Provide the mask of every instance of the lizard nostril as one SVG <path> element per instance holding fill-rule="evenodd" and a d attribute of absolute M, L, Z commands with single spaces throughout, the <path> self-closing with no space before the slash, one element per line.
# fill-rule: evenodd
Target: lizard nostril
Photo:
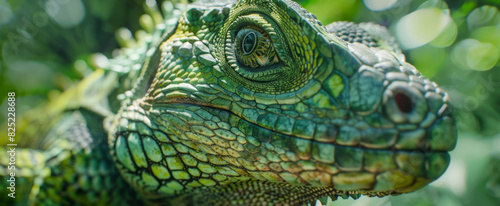
<path fill-rule="evenodd" d="M 409 86 L 407 82 L 396 81 L 389 84 L 385 90 L 384 95 L 384 106 L 385 112 L 390 119 L 396 123 L 421 123 L 426 115 L 428 111 L 427 102 L 424 96 L 420 90 L 415 87 Z"/>
<path fill-rule="evenodd" d="M 395 96 L 395 101 L 397 105 L 397 106 L 401 112 L 408 113 L 412 111 L 413 109 L 413 104 L 411 99 L 406 93 L 399 91 L 401 92 L 397 92 Z"/>

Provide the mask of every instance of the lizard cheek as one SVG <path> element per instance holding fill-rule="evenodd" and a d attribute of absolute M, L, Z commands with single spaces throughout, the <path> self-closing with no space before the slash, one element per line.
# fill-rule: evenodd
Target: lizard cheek
<path fill-rule="evenodd" d="M 364 115 L 373 113 L 379 106 L 381 100 L 380 96 L 383 92 L 384 86 L 384 75 L 380 72 L 370 68 L 362 67 L 360 72 L 356 73 L 349 81 L 349 105 L 351 109 L 359 114 Z"/>

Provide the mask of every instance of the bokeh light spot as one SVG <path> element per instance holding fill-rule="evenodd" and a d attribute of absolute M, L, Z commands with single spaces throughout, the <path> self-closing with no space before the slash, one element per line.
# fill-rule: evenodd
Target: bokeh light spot
<path fill-rule="evenodd" d="M 54 21 L 61 26 L 65 28 L 69 28 L 77 25 L 81 23 L 85 16 L 85 8 L 81 0 L 70 0 L 64 1 L 52 0 L 48 0 L 45 4 L 45 10 Z"/>
<path fill-rule="evenodd" d="M 498 9 L 498 8 L 491 6 L 487 5 L 474 9 L 467 17 L 467 24 L 470 30 L 471 29 L 472 29 L 488 25 L 494 25 L 500 23 L 500 15 Z"/>
<path fill-rule="evenodd" d="M 441 33 L 433 40 L 429 43 L 431 45 L 435 47 L 447 47 L 451 45 L 455 42 L 458 33 L 458 29 L 456 24 L 452 21 L 450 21 Z"/>
<path fill-rule="evenodd" d="M 106 56 L 101 53 L 96 53 L 92 55 L 91 54 L 89 61 L 97 68 L 107 68 L 109 65 L 109 60 Z"/>
<path fill-rule="evenodd" d="M 483 27 L 476 29 L 472 32 L 471 37 L 478 40 L 478 41 L 485 42 L 489 43 L 493 45 L 500 51 L 500 35 L 499 37 L 500 31 L 500 27 L 494 26 L 486 26 L 488 27 Z"/>
<path fill-rule="evenodd" d="M 11 19 L 13 16 L 13 14 L 10 8 L 6 6 L 0 6 L 0 25 L 3 24 L 8 23 Z"/>
<path fill-rule="evenodd" d="M 396 35 L 400 40 L 401 46 L 405 49 L 409 49 L 418 47 L 430 42 L 441 34 L 441 33 L 447 26 L 450 23 L 451 19 L 446 13 L 439 9 L 434 7 L 417 10 L 405 16 L 397 23 L 396 28 Z"/>
<path fill-rule="evenodd" d="M 475 39 L 465 39 L 458 43 L 453 49 L 452 54 L 452 58 L 455 64 L 462 68 L 466 68 L 474 70 L 482 71 L 491 69 L 499 60 L 499 52 L 497 48 L 493 45 L 489 43 L 483 43 Z"/>
<path fill-rule="evenodd" d="M 470 69 L 467 65 L 466 57 L 469 49 L 470 48 L 479 43 L 480 42 L 474 39 L 465 39 L 455 44 L 452 51 L 452 59 L 455 65 L 456 65 L 460 68 L 465 69 Z"/>
<path fill-rule="evenodd" d="M 392 8 L 397 2 L 397 0 L 363 0 L 364 3 L 367 8 L 373 11 L 383 11 Z"/>
<path fill-rule="evenodd" d="M 497 49 L 492 44 L 486 43 L 481 43 L 473 45 L 474 46 L 469 49 L 466 59 L 468 67 L 474 70 L 478 70 L 482 71 L 491 69 L 497 62 L 499 57 L 499 53 Z"/>

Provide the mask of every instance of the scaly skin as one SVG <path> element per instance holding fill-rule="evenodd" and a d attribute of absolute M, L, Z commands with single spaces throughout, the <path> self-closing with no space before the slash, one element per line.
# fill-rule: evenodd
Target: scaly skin
<path fill-rule="evenodd" d="M 84 204 L 145 201 L 151 204 L 196 205 L 304 204 L 325 196 L 357 197 L 361 194 L 372 196 L 394 195 L 413 191 L 426 185 L 440 176 L 449 164 L 448 151 L 454 148 L 456 140 L 455 122 L 449 108 L 448 95 L 404 60 L 402 53 L 387 35 L 387 31 L 376 25 L 339 22 L 324 26 L 312 15 L 296 4 L 287 0 L 249 0 L 236 2 L 200 3 L 190 6 L 176 21 L 166 20 L 149 43 L 148 49 L 139 50 L 142 69 L 139 76 L 128 75 L 138 80 L 132 89 L 121 96 L 121 106 L 115 114 L 106 114 L 98 109 L 89 109 L 83 104 L 73 115 L 79 125 L 103 121 L 108 135 L 109 157 L 102 143 L 67 148 L 72 153 L 65 159 L 44 168 L 51 168 L 52 174 L 37 175 L 46 182 L 66 169 L 69 177 L 63 180 L 41 184 L 40 194 L 32 191 L 31 201 L 40 198 L 49 203 L 78 202 Z M 115 176 L 118 187 L 127 197 L 113 202 L 113 188 L 87 185 L 90 177 L 98 185 L 105 177 Z M 101 142 L 103 128 L 87 126 L 90 142 Z M 52 192 L 72 187 L 82 188 L 73 195 L 50 196 Z M 119 82 L 127 75 L 110 69 L 106 75 Z M 78 196 L 90 188 L 98 193 L 92 201 Z M 102 174 L 93 170 L 96 161 L 105 166 L 112 161 L 116 167 L 102 169 Z M 73 165 L 82 165 L 81 179 L 71 176 Z M 129 89 L 124 84 L 110 92 L 109 96 Z M 70 137 L 61 137 L 59 141 L 75 139 Z M 123 179 L 114 175 L 120 172 Z M 51 156 L 44 153 L 46 159 Z"/>

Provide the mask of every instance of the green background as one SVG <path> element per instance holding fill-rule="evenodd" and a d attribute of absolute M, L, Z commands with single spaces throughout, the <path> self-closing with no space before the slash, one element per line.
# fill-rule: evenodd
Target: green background
<path fill-rule="evenodd" d="M 459 139 L 456 149 L 451 152 L 452 161 L 446 173 L 430 186 L 416 192 L 395 197 L 377 198 L 362 197 L 358 200 L 337 200 L 332 205 L 467 205 L 500 205 L 500 16 L 498 0 L 461 0 L 453 1 L 431 0 L 378 0 L 310 0 L 298 2 L 325 24 L 336 21 L 372 22 L 387 26 L 402 45 L 408 62 L 434 81 L 450 94 L 457 120 Z M 7 117 L 6 97 L 8 92 L 16 92 L 17 116 L 58 95 L 62 91 L 73 86 L 107 58 L 113 58 L 113 50 L 123 45 L 141 29 L 140 17 L 147 11 L 143 0 L 0 0 L 0 116 Z M 413 36 L 399 34 L 406 29 L 411 29 Z M 4 128 L 6 119 L 0 118 L 0 128 Z M 386 2 L 383 6 L 376 7 L 376 2 Z M 147 19 L 142 18 L 142 25 L 147 25 Z M 419 45 L 413 45 L 415 39 L 420 41 Z M 123 26 L 132 32 L 123 29 L 116 33 Z"/>

